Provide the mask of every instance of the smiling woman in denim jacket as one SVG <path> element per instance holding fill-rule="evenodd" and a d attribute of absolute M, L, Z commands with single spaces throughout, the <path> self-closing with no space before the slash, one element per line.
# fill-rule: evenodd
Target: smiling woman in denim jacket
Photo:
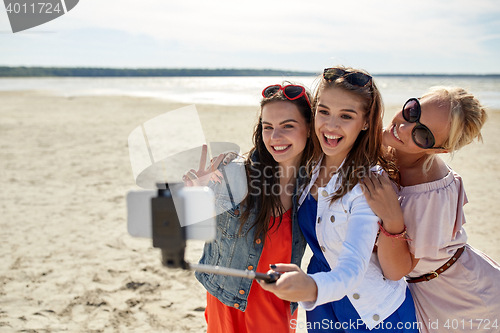
<path fill-rule="evenodd" d="M 380 94 L 371 76 L 363 71 L 340 67 L 325 69 L 314 98 L 315 122 L 315 139 L 319 140 L 321 150 L 310 183 L 300 198 L 299 224 L 313 253 L 306 275 L 298 266 L 290 264 L 278 264 L 271 267 L 276 271 L 284 273 L 275 284 L 260 285 L 286 300 L 297 301 L 307 310 L 307 326 L 309 332 L 367 332 L 373 329 L 377 332 L 418 332 L 413 301 L 404 280 L 390 281 L 384 277 L 376 255 L 373 251 L 379 227 L 379 219 L 370 208 L 361 189 L 360 180 L 379 164 L 392 175 L 396 174 L 395 165 L 384 158 L 382 143 L 382 102 Z"/>
<path fill-rule="evenodd" d="M 271 264 L 277 262 L 286 262 L 300 265 L 306 244 L 297 222 L 297 190 L 307 174 L 307 165 L 312 156 L 311 123 L 312 114 L 308 92 L 301 85 L 272 85 L 263 90 L 259 119 L 253 134 L 254 147 L 250 151 L 246 159 L 240 158 L 218 168 L 211 176 L 216 202 L 217 235 L 214 241 L 206 243 L 200 263 L 253 271 L 266 272 Z M 297 304 L 281 300 L 273 294 L 262 289 L 260 285 L 249 279 L 196 272 L 196 277 L 207 290 L 207 304 L 205 315 L 207 322 L 207 332 L 241 333 L 248 332 L 292 332 L 296 330 L 290 327 L 290 321 L 297 317 Z M 187 173 L 196 185 L 204 185 L 199 179 L 208 176 L 202 170 Z M 216 166 L 221 159 L 217 158 Z"/>

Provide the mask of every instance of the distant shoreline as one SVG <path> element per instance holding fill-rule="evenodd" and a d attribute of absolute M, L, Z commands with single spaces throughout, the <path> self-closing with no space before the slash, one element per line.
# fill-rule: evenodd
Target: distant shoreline
<path fill-rule="evenodd" d="M 176 69 L 160 68 L 140 69 L 94 68 L 72 67 L 59 68 L 57 67 L 0 67 L 0 77 L 200 77 L 243 76 L 313 76 L 317 74 L 310 72 L 288 71 L 264 69 L 260 70 L 252 69 L 192 69 L 182 68 Z"/>
<path fill-rule="evenodd" d="M 146 69 L 108 68 L 74 67 L 14 67 L 0 66 L 0 77 L 213 77 L 236 76 L 315 76 L 319 73 L 308 72 L 261 69 L 190 69 L 186 68 L 182 69 L 154 68 Z M 500 74 L 420 74 L 404 73 L 396 74 L 381 73 L 373 75 L 379 77 L 423 77 L 427 78 L 432 77 L 467 78 L 500 78 Z"/>

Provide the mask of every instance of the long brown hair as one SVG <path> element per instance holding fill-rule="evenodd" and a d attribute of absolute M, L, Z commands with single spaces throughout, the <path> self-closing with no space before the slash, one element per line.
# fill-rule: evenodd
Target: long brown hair
<path fill-rule="evenodd" d="M 308 125 L 310 134 L 307 139 L 305 147 L 302 153 L 299 167 L 296 171 L 296 177 L 299 172 L 303 175 L 307 175 L 307 170 L 311 164 L 314 148 L 312 139 L 314 128 L 312 109 L 303 96 L 295 100 L 290 100 L 284 97 L 282 89 L 275 94 L 267 98 L 263 98 L 260 104 L 259 119 L 254 129 L 253 138 L 253 143 L 254 147 L 249 151 L 245 164 L 246 168 L 248 185 L 248 194 L 241 204 L 245 207 L 240 218 L 241 223 L 240 232 L 242 226 L 248 219 L 251 213 L 256 213 L 256 219 L 252 226 L 256 228 L 254 241 L 261 237 L 264 242 L 269 229 L 273 226 L 270 222 L 271 216 L 279 217 L 279 224 L 281 224 L 283 214 L 286 212 L 281 202 L 279 193 L 274 193 L 273 189 L 277 186 L 282 190 L 280 187 L 280 176 L 281 171 L 278 164 L 265 146 L 262 133 L 263 129 L 262 120 L 262 111 L 265 105 L 277 101 L 285 101 L 295 105 Z M 292 84 L 289 82 L 283 82 L 282 86 Z M 309 100 L 311 100 L 311 94 L 306 90 Z"/>
<path fill-rule="evenodd" d="M 367 129 L 360 132 L 352 147 L 342 165 L 337 171 L 340 175 L 337 179 L 337 184 L 341 183 L 338 189 L 332 196 L 331 203 L 341 198 L 358 184 L 363 177 L 370 176 L 370 169 L 374 166 L 378 164 L 388 173 L 390 178 L 394 180 L 398 180 L 399 176 L 395 163 L 387 158 L 388 155 L 385 148 L 382 143 L 383 119 L 383 104 L 381 95 L 373 79 L 365 87 L 361 87 L 351 84 L 345 80 L 345 76 L 341 76 L 334 80 L 328 81 L 321 76 L 319 83 L 315 91 L 313 102 L 314 116 L 316 112 L 320 94 L 329 89 L 340 89 L 349 93 L 362 102 L 365 114 L 365 119 L 368 125 Z M 347 72 L 360 72 L 369 75 L 366 71 L 345 67 L 337 66 Z M 317 162 L 322 154 L 321 148 L 315 151 L 314 158 Z M 316 147 L 321 147 L 317 136 L 313 134 L 313 139 Z"/>

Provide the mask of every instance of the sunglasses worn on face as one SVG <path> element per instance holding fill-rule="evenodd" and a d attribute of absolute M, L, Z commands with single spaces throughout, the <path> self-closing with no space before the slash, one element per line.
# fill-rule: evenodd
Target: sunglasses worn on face
<path fill-rule="evenodd" d="M 372 77 L 368 75 L 361 72 L 353 71 L 347 71 L 343 69 L 339 68 L 324 68 L 323 78 L 328 81 L 333 81 L 340 77 L 344 77 L 345 81 L 346 81 L 352 85 L 360 87 L 364 87 L 372 82 Z"/>
<path fill-rule="evenodd" d="M 403 116 L 405 120 L 411 123 L 416 123 L 416 124 L 412 131 L 412 138 L 415 144 L 419 147 L 425 149 L 446 149 L 442 147 L 434 147 L 435 139 L 432 133 L 428 127 L 420 123 L 421 107 L 418 99 L 414 98 L 410 98 L 403 106 Z"/>
<path fill-rule="evenodd" d="M 311 104 L 307 95 L 306 91 L 304 87 L 299 85 L 287 85 L 283 87 L 278 84 L 275 85 L 271 85 L 265 88 L 262 92 L 262 96 L 265 98 L 269 98 L 277 93 L 281 90 L 283 91 L 283 95 L 289 100 L 293 101 L 301 97 L 304 97 L 310 108 Z"/>

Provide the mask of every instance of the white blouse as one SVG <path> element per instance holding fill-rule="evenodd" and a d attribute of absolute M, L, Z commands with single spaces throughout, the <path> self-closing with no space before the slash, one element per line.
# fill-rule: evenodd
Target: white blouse
<path fill-rule="evenodd" d="M 347 295 L 353 306 L 367 326 L 372 329 L 398 309 L 405 299 L 406 283 L 403 279 L 395 282 L 384 278 L 376 253 L 373 250 L 379 228 L 378 223 L 379 219 L 370 208 L 364 196 L 362 187 L 358 184 L 340 199 L 330 205 L 330 197 L 338 188 L 337 179 L 339 175 L 335 174 L 330 180 L 326 186 L 318 188 L 318 204 L 316 222 L 316 233 L 319 244 L 331 269 L 329 272 L 320 272 L 310 275 L 316 282 L 318 289 L 318 295 L 315 302 L 299 302 L 301 306 L 307 310 L 311 310 L 320 305 L 341 299 Z M 318 176 L 321 164 L 321 160 L 313 172 L 312 180 L 299 199 L 299 204 L 302 204 Z"/>

